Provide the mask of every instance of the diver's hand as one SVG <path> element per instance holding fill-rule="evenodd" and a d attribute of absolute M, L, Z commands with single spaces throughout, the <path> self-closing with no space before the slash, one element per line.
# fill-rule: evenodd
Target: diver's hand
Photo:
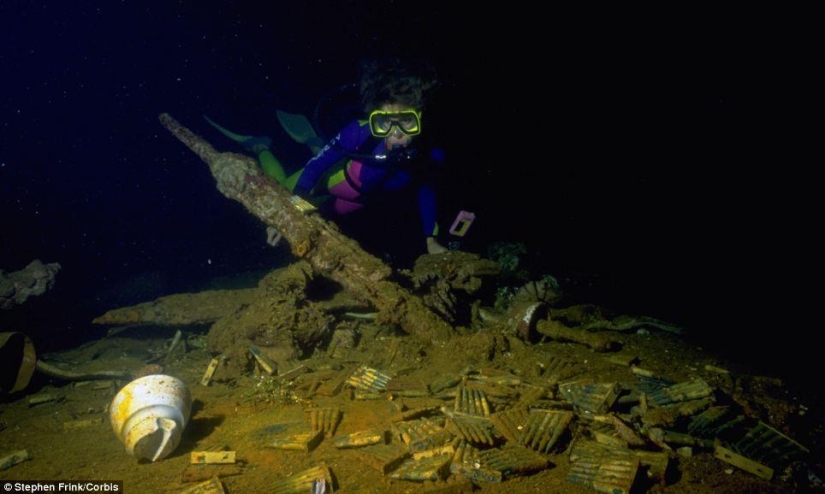
<path fill-rule="evenodd" d="M 444 253 L 448 251 L 448 249 L 440 244 L 435 237 L 427 237 L 426 242 L 428 254 L 439 254 Z"/>

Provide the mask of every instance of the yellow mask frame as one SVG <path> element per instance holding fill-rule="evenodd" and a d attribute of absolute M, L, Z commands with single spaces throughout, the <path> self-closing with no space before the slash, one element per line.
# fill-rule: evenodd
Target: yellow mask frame
<path fill-rule="evenodd" d="M 392 111 L 376 110 L 369 114 L 369 124 L 372 135 L 378 137 L 387 137 L 392 131 L 393 127 L 397 128 L 400 132 L 408 136 L 412 136 L 420 134 L 421 130 L 421 113 L 415 110 Z"/>

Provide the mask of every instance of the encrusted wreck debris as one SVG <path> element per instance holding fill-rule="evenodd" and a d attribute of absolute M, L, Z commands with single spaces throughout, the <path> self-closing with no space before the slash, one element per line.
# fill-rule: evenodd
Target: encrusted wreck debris
<path fill-rule="evenodd" d="M 93 324 L 108 325 L 155 325 L 166 326 L 191 325 L 213 323 L 223 317 L 239 311 L 258 297 L 256 289 L 240 289 L 238 290 L 214 290 L 192 293 L 174 294 L 132 306 L 113 309 L 92 320 Z"/>
<path fill-rule="evenodd" d="M 295 263 L 262 276 L 256 288 L 171 295 L 135 306 L 115 309 L 94 320 L 99 325 L 121 326 L 101 340 L 37 361 L 43 389 L 25 399 L 3 401 L 0 430 L 6 451 L 0 452 L 0 468 L 7 479 L 80 477 L 120 478 L 146 492 L 223 492 L 223 482 L 231 492 L 500 492 L 655 492 L 664 493 L 815 492 L 824 490 L 816 469 L 822 470 L 821 410 L 807 407 L 806 397 L 790 396 L 781 379 L 751 375 L 683 342 L 679 327 L 647 317 L 609 317 L 598 306 L 562 306 L 558 287 L 547 277 L 507 289 L 505 298 L 496 288 L 502 266 L 462 251 L 421 257 L 410 272 L 393 272 L 262 176 L 250 158 L 217 152 L 166 116 L 163 123 L 208 162 L 221 190 L 284 234 L 297 257 Z M 181 453 L 151 466 L 112 454 L 113 446 L 100 438 L 112 434 L 104 419 L 114 391 L 134 376 L 163 372 L 189 381 L 197 405 Z M 163 328 L 177 330 L 171 345 Z M 62 434 L 60 447 L 52 447 L 56 433 Z"/>
<path fill-rule="evenodd" d="M 327 439 L 333 440 L 337 449 L 346 449 L 389 478 L 415 482 L 456 482 L 459 477 L 478 485 L 501 483 L 513 477 L 528 476 L 556 467 L 550 458 L 564 453 L 569 459 L 565 480 L 602 492 L 642 492 L 652 485 L 666 486 L 675 479 L 672 469 L 678 458 L 701 452 L 713 453 L 716 458 L 769 481 L 774 472 L 806 457 L 808 449 L 765 423 L 742 415 L 742 408 L 712 405 L 730 398 L 701 380 L 674 383 L 658 388 L 663 399 L 637 393 L 640 388 L 652 390 L 638 374 L 636 380 L 609 382 L 573 381 L 551 385 L 490 368 L 466 369 L 458 374 L 439 377 L 427 386 L 428 393 L 416 397 L 444 405 L 409 409 L 388 418 L 385 426 L 337 436 L 335 430 L 354 418 L 336 408 L 313 408 L 302 432 L 280 436 L 269 446 L 309 453 Z M 343 369 L 337 373 L 309 372 L 295 378 L 295 390 L 305 390 L 304 399 L 312 400 L 317 386 L 306 387 L 304 383 L 331 380 L 344 381 L 337 393 L 370 388 L 370 396 L 351 395 L 356 400 L 392 400 L 403 396 L 403 386 L 390 385 L 395 379 L 410 382 L 387 371 L 362 367 L 354 371 Z M 683 420 L 678 423 L 659 420 L 677 407 Z"/>
<path fill-rule="evenodd" d="M 638 356 L 640 341 L 657 329 L 676 339 L 680 327 L 646 317 L 607 317 L 598 306 L 560 307 L 561 293 L 545 279 L 516 288 L 506 300 L 491 301 L 500 266 L 473 254 L 458 252 L 420 257 L 411 271 L 394 273 L 313 213 L 294 208 L 287 193 L 262 178 L 252 160 L 240 155 L 218 152 L 165 115 L 163 124 L 209 164 L 223 194 L 239 201 L 287 239 L 299 260 L 262 278 L 257 288 L 234 292 L 175 295 L 133 307 L 116 309 L 93 321 L 98 324 L 175 326 L 210 323 L 208 342 L 196 379 L 219 396 L 243 389 L 244 399 L 233 396 L 235 411 L 253 402 L 257 411 L 300 406 L 298 417 L 261 426 L 256 458 L 270 454 L 289 455 L 290 472 L 302 472 L 279 483 L 278 492 L 302 492 L 321 483 L 345 489 L 365 472 L 341 471 L 351 461 L 388 481 L 387 491 L 409 482 L 453 492 L 467 492 L 519 478 L 514 486 L 540 475 L 602 492 L 642 492 L 654 485 L 666 493 L 678 479 L 679 463 L 700 453 L 718 463 L 720 470 L 731 465 L 767 482 L 806 458 L 810 450 L 790 437 L 743 389 L 756 385 L 712 364 L 672 379 L 667 363 Z M 337 454 L 334 470 L 322 463 L 306 469 L 308 462 Z"/>
<path fill-rule="evenodd" d="M 55 278 L 61 267 L 58 263 L 51 263 L 45 264 L 36 258 L 24 268 L 18 271 L 6 273 L 0 268 L 0 309 L 7 310 L 26 302 L 29 297 L 41 295 L 53 287 L 55 282 Z"/>
<path fill-rule="evenodd" d="M 232 391 L 270 394 L 255 409 L 300 407 L 298 416 L 285 423 L 265 423 L 258 452 L 249 454 L 250 445 L 235 436 L 233 447 L 256 459 L 267 454 L 290 455 L 288 463 L 304 474 L 281 477 L 280 492 L 298 492 L 322 480 L 343 489 L 349 487 L 365 474 L 343 470 L 351 461 L 365 466 L 389 482 L 415 483 L 466 492 L 513 481 L 513 493 L 532 476 L 556 479 L 600 492 L 644 492 L 652 488 L 666 493 L 678 487 L 680 471 L 691 458 L 702 455 L 720 470 L 734 469 L 761 482 L 770 482 L 806 461 L 810 450 L 768 419 L 776 413 L 758 413 L 765 396 L 749 397 L 743 390 L 773 383 L 766 379 L 737 377 L 710 363 L 676 379 L 656 366 L 655 353 L 641 358 L 632 352 L 647 335 L 608 331 L 609 339 L 622 343 L 622 353 L 601 351 L 602 347 L 559 337 L 537 342 L 525 341 L 508 312 L 471 328 L 458 328 L 449 348 L 425 348 L 412 337 L 394 335 L 374 318 L 346 318 L 345 313 L 370 311 L 372 307 L 329 285 L 322 300 L 310 300 L 313 283 L 328 283 L 304 260 L 264 276 L 251 298 L 214 321 L 209 337 L 209 355 L 198 358 L 197 381 L 213 356 L 219 368 L 202 387 L 216 390 L 204 404 L 210 409 Z M 588 307 L 547 308 L 526 320 L 540 336 L 542 324 L 555 318 L 571 332 L 600 335 L 575 327 L 602 315 Z M 333 332 L 345 330 L 356 335 L 329 353 Z M 257 366 L 257 377 L 248 377 L 257 354 L 277 363 Z M 334 468 L 308 463 L 337 454 Z M 225 479 L 253 476 L 252 471 L 235 468 Z M 170 310 L 168 319 L 180 322 L 185 311 Z M 243 407 L 244 399 L 232 398 L 233 407 Z M 248 364 L 232 371 L 231 360 Z M 158 311 L 148 311 L 156 324 Z M 276 350 L 294 352 L 279 357 Z"/>
<path fill-rule="evenodd" d="M 336 281 L 358 297 L 371 303 L 380 314 L 380 320 L 396 324 L 424 343 L 446 342 L 449 338 L 453 328 L 425 306 L 421 299 L 391 280 L 392 269 L 379 259 L 362 250 L 358 243 L 342 234 L 334 224 L 297 206 L 288 190 L 273 180 L 267 178 L 253 159 L 248 156 L 232 153 L 219 153 L 205 140 L 182 125 L 167 113 L 160 115 L 160 122 L 176 137 L 206 162 L 217 183 L 218 190 L 229 198 L 238 201 L 266 224 L 277 229 L 290 245 L 294 255 L 309 262 L 319 273 Z"/>

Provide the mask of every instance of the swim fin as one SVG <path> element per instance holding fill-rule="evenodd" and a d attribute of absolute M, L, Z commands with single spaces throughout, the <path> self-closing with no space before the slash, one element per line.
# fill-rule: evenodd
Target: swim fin
<path fill-rule="evenodd" d="M 304 115 L 298 114 L 293 114 L 277 110 L 276 115 L 284 130 L 298 143 L 305 144 L 311 149 L 313 153 L 317 153 L 324 145 L 322 140 L 316 133 L 308 119 Z"/>
<path fill-rule="evenodd" d="M 269 137 L 263 136 L 242 135 L 232 132 L 213 121 L 208 116 L 204 115 L 204 117 L 210 124 L 227 137 L 239 143 L 245 149 L 252 152 L 259 153 L 264 148 L 270 148 L 272 145 L 272 141 Z"/>

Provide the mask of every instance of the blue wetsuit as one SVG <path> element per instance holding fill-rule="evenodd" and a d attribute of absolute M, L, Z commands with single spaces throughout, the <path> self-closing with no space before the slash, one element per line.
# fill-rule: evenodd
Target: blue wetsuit
<path fill-rule="evenodd" d="M 417 202 L 425 236 L 437 235 L 435 190 L 422 178 L 431 175 L 432 165 L 441 164 L 444 159 L 443 151 L 435 149 L 429 153 L 424 153 L 412 146 L 400 151 L 386 151 L 385 140 L 372 135 L 367 121 L 355 120 L 348 125 L 309 161 L 301 173 L 293 190 L 296 194 L 304 196 L 328 194 L 332 197 L 328 206 L 333 214 L 343 215 L 362 209 L 366 200 L 375 195 L 401 190 L 411 186 L 417 187 Z"/>

